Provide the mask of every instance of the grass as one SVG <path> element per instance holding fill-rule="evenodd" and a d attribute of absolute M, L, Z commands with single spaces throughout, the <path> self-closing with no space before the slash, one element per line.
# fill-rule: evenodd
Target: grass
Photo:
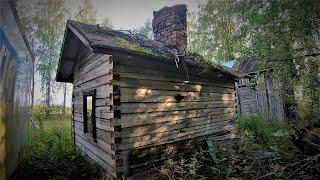
<path fill-rule="evenodd" d="M 198 148 L 191 157 L 181 157 L 167 161 L 161 166 L 157 168 L 160 176 L 166 179 L 258 179 L 262 177 L 266 179 L 284 179 L 288 178 L 309 179 L 314 179 L 316 176 L 320 177 L 320 165 L 319 160 L 309 162 L 308 166 L 303 167 L 303 171 L 296 172 L 306 161 L 300 161 L 306 158 L 290 141 L 290 129 L 286 124 L 281 124 L 270 118 L 265 116 L 245 116 L 238 119 L 239 134 L 240 139 L 231 146 L 221 147 L 216 144 L 208 143 L 208 146 Z M 104 179 L 103 170 L 96 165 L 92 163 L 76 152 L 71 135 L 71 125 L 70 118 L 61 118 L 56 116 L 54 120 L 47 120 L 39 121 L 39 128 L 31 127 L 29 133 L 29 145 L 21 165 L 16 174 L 16 179 Z"/>
<path fill-rule="evenodd" d="M 22 162 L 16 174 L 16 179 L 100 179 L 103 171 L 96 165 L 86 159 L 81 155 L 76 152 L 71 135 L 71 125 L 70 118 L 66 118 L 58 120 L 56 119 L 47 120 L 39 122 L 41 128 L 30 127 L 29 132 L 29 143 Z"/>

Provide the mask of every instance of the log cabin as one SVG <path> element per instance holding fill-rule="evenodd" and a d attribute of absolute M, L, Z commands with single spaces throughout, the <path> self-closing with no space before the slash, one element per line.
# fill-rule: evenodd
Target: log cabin
<path fill-rule="evenodd" d="M 186 51 L 187 43 L 187 5 L 176 5 L 171 7 L 165 7 L 153 13 L 154 17 L 153 21 L 154 41 L 141 35 L 126 31 L 118 31 L 101 27 L 97 25 L 90 25 L 70 20 L 67 23 L 56 78 L 57 82 L 68 82 L 73 84 L 72 105 L 73 109 L 72 130 L 75 144 L 78 150 L 99 164 L 115 178 L 120 178 L 124 175 L 130 176 L 154 164 L 189 152 L 198 144 L 204 142 L 209 136 L 217 141 L 221 141 L 234 138 L 236 123 L 236 105 L 235 82 L 239 80 L 239 75 L 231 69 L 205 61 L 202 56 Z"/>

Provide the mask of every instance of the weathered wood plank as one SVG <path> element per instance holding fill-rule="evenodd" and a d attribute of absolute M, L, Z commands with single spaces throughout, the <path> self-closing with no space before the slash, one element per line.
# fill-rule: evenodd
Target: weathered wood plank
<path fill-rule="evenodd" d="M 107 84 L 105 85 L 93 87 L 90 87 L 88 90 L 96 89 L 96 97 L 97 99 L 102 98 L 110 98 L 110 94 L 112 93 L 112 89 L 113 89 L 111 85 L 109 84 Z M 77 100 L 78 99 L 82 99 L 83 95 L 83 91 L 76 90 L 78 91 L 74 91 L 73 93 Z"/>
<path fill-rule="evenodd" d="M 114 58 L 115 62 L 115 67 L 122 65 L 132 66 L 139 67 L 145 69 L 156 70 L 167 71 L 171 71 L 172 73 L 181 74 L 186 76 L 186 71 L 182 66 L 181 64 L 180 68 L 176 68 L 176 65 L 174 61 L 166 61 L 157 59 L 143 58 L 136 59 L 134 58 L 130 58 L 122 56 L 123 57 L 120 57 Z M 226 81 L 233 81 L 231 77 L 224 75 L 224 74 L 214 70 L 207 68 L 203 68 L 188 64 L 187 67 L 189 76 L 198 75 L 202 75 L 209 79 L 210 78 L 216 78 L 218 77 Z"/>
<path fill-rule="evenodd" d="M 144 138 L 140 137 L 140 139 L 134 139 L 130 140 L 126 139 L 120 144 L 117 145 L 117 149 L 122 149 L 122 150 L 147 146 L 155 146 L 163 144 L 170 143 L 181 140 L 194 138 L 202 136 L 204 136 L 216 133 L 222 131 L 230 130 L 232 129 L 232 125 L 228 125 L 226 122 L 222 126 L 218 125 L 214 127 L 198 128 L 194 130 L 176 135 L 169 137 L 171 136 L 163 136 L 145 137 Z"/>
<path fill-rule="evenodd" d="M 95 108 L 96 112 L 111 112 L 109 113 L 113 112 L 112 107 L 112 102 L 107 99 L 96 99 L 96 104 L 98 101 L 98 104 Z M 74 104 L 74 112 L 81 114 L 83 113 L 83 105 L 79 103 L 78 104 Z M 82 100 L 78 99 L 75 101 L 79 102 Z M 106 102 L 108 103 L 105 103 Z"/>
<path fill-rule="evenodd" d="M 225 82 L 215 78 L 212 82 L 201 82 L 198 78 L 198 81 L 193 81 L 189 79 L 186 79 L 180 76 L 176 77 L 178 75 L 176 74 L 169 74 L 171 73 L 165 74 L 160 74 L 156 75 L 152 74 L 145 74 L 144 70 L 139 72 L 132 73 L 126 72 L 114 72 L 114 74 L 118 75 L 122 78 L 137 79 L 151 80 L 158 81 L 170 82 L 175 83 L 181 83 L 193 85 L 198 85 L 214 86 L 230 88 L 234 88 L 234 83 L 232 82 Z M 192 78 L 195 79 L 197 78 Z"/>
<path fill-rule="evenodd" d="M 113 133 L 109 132 L 99 129 L 96 129 L 97 133 L 97 139 L 98 139 L 104 142 L 109 144 L 114 143 L 114 138 L 112 138 L 111 134 Z M 82 134 L 83 134 L 85 138 L 86 136 L 86 139 L 93 139 L 92 136 L 92 134 L 88 133 L 84 133 L 82 129 L 77 129 L 79 128 L 75 127 L 75 134 L 79 135 Z"/>
<path fill-rule="evenodd" d="M 235 100 L 235 93 L 214 93 L 192 92 L 171 91 L 165 90 L 154 90 L 146 88 L 126 88 L 122 87 L 121 90 L 121 99 L 120 97 L 121 102 L 177 102 L 177 98 L 179 98 L 180 102 L 197 101 L 206 101 L 223 100 L 221 101 Z"/>
<path fill-rule="evenodd" d="M 76 136 L 76 141 L 75 143 L 78 148 L 93 160 L 99 164 L 100 165 L 107 170 L 108 170 L 109 173 L 115 177 L 116 177 L 115 163 L 115 162 L 113 159 L 112 161 L 108 160 L 109 162 L 106 161 L 105 157 L 96 154 L 89 149 L 87 145 L 87 142 L 80 139 L 79 136 Z"/>
<path fill-rule="evenodd" d="M 150 112 L 148 113 L 155 112 L 173 111 L 182 110 L 187 110 L 202 109 L 206 109 L 213 108 L 211 109 L 218 108 L 231 108 L 236 107 L 236 105 L 235 101 L 209 101 L 207 102 L 178 102 L 180 103 L 175 102 L 155 103 L 121 103 L 120 109 L 122 114 L 129 113 L 139 113 Z"/>
<path fill-rule="evenodd" d="M 90 57 L 86 59 L 86 63 L 82 65 L 82 67 L 77 68 L 75 71 L 74 79 L 79 79 L 79 77 L 84 75 L 96 69 L 100 66 L 108 66 L 110 63 L 109 59 L 113 57 L 109 55 L 103 55 L 101 54 L 97 55 L 98 54 L 91 56 Z"/>
<path fill-rule="evenodd" d="M 223 115 L 219 115 L 208 117 L 200 117 L 175 121 L 169 121 L 161 123 L 151 124 L 143 126 L 134 127 L 126 128 L 122 128 L 120 132 L 116 132 L 116 137 L 120 137 L 124 138 L 131 137 L 136 137 L 151 134 L 161 133 L 163 132 L 175 130 L 179 130 L 184 128 L 197 126 L 200 125 L 211 123 L 223 120 L 235 119 L 237 117 L 235 116 L 231 116 L 228 114 L 221 114 Z"/>
<path fill-rule="evenodd" d="M 121 76 L 119 81 L 113 80 L 111 81 L 113 85 L 118 85 L 122 87 L 140 88 L 144 89 L 145 88 L 149 89 L 164 90 L 179 91 L 190 92 L 198 92 L 217 93 L 234 93 L 235 91 L 234 89 L 217 87 L 211 86 L 202 85 L 198 84 L 199 85 L 193 85 L 181 83 L 175 83 L 159 81 L 147 80 L 137 79 L 121 78 Z"/>
<path fill-rule="evenodd" d="M 76 127 L 75 130 L 77 130 L 75 135 L 79 136 L 80 137 L 89 143 L 93 146 L 94 146 L 100 149 L 112 157 L 115 155 L 115 151 L 112 149 L 111 144 L 110 144 L 99 139 L 98 138 L 96 142 L 95 142 L 90 134 L 86 134 L 82 132 L 84 131 L 79 132 L 79 129 L 78 131 Z"/>
<path fill-rule="evenodd" d="M 113 113 L 107 112 L 100 112 L 102 111 L 98 112 L 96 110 L 96 119 L 104 119 L 109 120 L 113 118 L 114 118 L 114 117 Z M 78 121 L 83 122 L 83 118 L 82 113 L 79 113 L 75 112 L 75 116 L 74 119 Z"/>
<path fill-rule="evenodd" d="M 121 119 L 115 121 L 115 125 L 121 125 L 121 127 L 141 126 L 143 125 L 157 123 L 169 121 L 174 121 L 199 117 L 207 116 L 212 116 L 220 114 L 230 113 L 231 114 L 235 113 L 236 109 L 237 108 L 219 108 L 215 109 L 206 109 L 192 110 L 182 111 L 160 112 L 149 113 L 131 114 L 123 114 L 121 115 Z"/>
<path fill-rule="evenodd" d="M 112 74 L 106 74 L 108 75 L 103 75 L 99 77 L 83 83 L 81 84 L 74 84 L 74 91 L 76 92 L 92 89 L 92 88 L 95 89 L 97 87 L 104 85 L 110 84 L 110 83 L 113 78 Z"/>
<path fill-rule="evenodd" d="M 77 75 L 80 76 L 76 78 L 73 82 L 74 85 L 76 86 L 84 83 L 89 81 L 93 79 L 95 79 L 104 75 L 107 75 L 112 74 L 112 67 L 111 67 L 106 64 L 103 64 L 101 65 L 95 69 L 87 73 L 82 75 Z"/>

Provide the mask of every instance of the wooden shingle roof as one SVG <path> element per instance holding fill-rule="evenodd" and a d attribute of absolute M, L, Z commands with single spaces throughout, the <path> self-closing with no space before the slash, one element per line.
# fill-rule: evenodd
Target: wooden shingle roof
<path fill-rule="evenodd" d="M 209 63 L 203 59 L 203 57 L 195 53 L 190 53 L 186 52 L 180 53 L 175 50 L 170 48 L 159 42 L 149 39 L 148 38 L 130 31 L 119 31 L 108 29 L 95 25 L 86 24 L 71 20 L 68 20 L 60 56 L 56 79 L 59 82 L 72 82 L 73 70 L 77 60 L 77 54 L 82 47 L 84 46 L 88 48 L 93 52 L 100 52 L 104 50 L 108 51 L 129 53 L 137 55 L 173 61 L 182 56 L 187 66 L 190 65 L 200 66 L 209 70 L 218 71 L 231 77 L 238 78 L 241 74 L 232 69 L 213 63 Z"/>

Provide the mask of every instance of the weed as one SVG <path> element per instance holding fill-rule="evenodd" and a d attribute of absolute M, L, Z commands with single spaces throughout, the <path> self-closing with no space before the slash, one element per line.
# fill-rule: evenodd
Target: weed
<path fill-rule="evenodd" d="M 288 126 L 277 122 L 265 116 L 251 116 L 249 117 L 239 117 L 239 134 L 241 138 L 231 146 L 226 148 L 219 147 L 215 142 L 207 141 L 207 147 L 202 147 L 192 156 L 188 158 L 184 157 L 183 163 L 178 163 L 172 160 L 166 162 L 161 168 L 160 174 L 171 179 L 258 179 L 262 177 L 266 179 L 286 179 L 286 177 L 298 177 L 302 179 L 313 179 L 317 176 L 320 176 L 319 165 L 314 165 L 320 161 L 307 159 L 311 165 L 305 167 L 303 163 L 306 162 L 305 156 L 301 155 L 298 150 L 289 139 L 290 132 Z M 300 175 L 297 173 L 300 168 L 304 168 Z M 177 173 L 177 169 L 180 172 L 189 172 L 187 173 Z"/>
<path fill-rule="evenodd" d="M 43 121 L 43 128 L 29 128 L 29 144 L 25 153 L 24 158 L 18 171 L 16 179 L 97 179 L 100 175 L 102 171 L 98 166 L 90 162 L 81 155 L 76 152 L 71 137 L 70 120 L 47 120 Z"/>

